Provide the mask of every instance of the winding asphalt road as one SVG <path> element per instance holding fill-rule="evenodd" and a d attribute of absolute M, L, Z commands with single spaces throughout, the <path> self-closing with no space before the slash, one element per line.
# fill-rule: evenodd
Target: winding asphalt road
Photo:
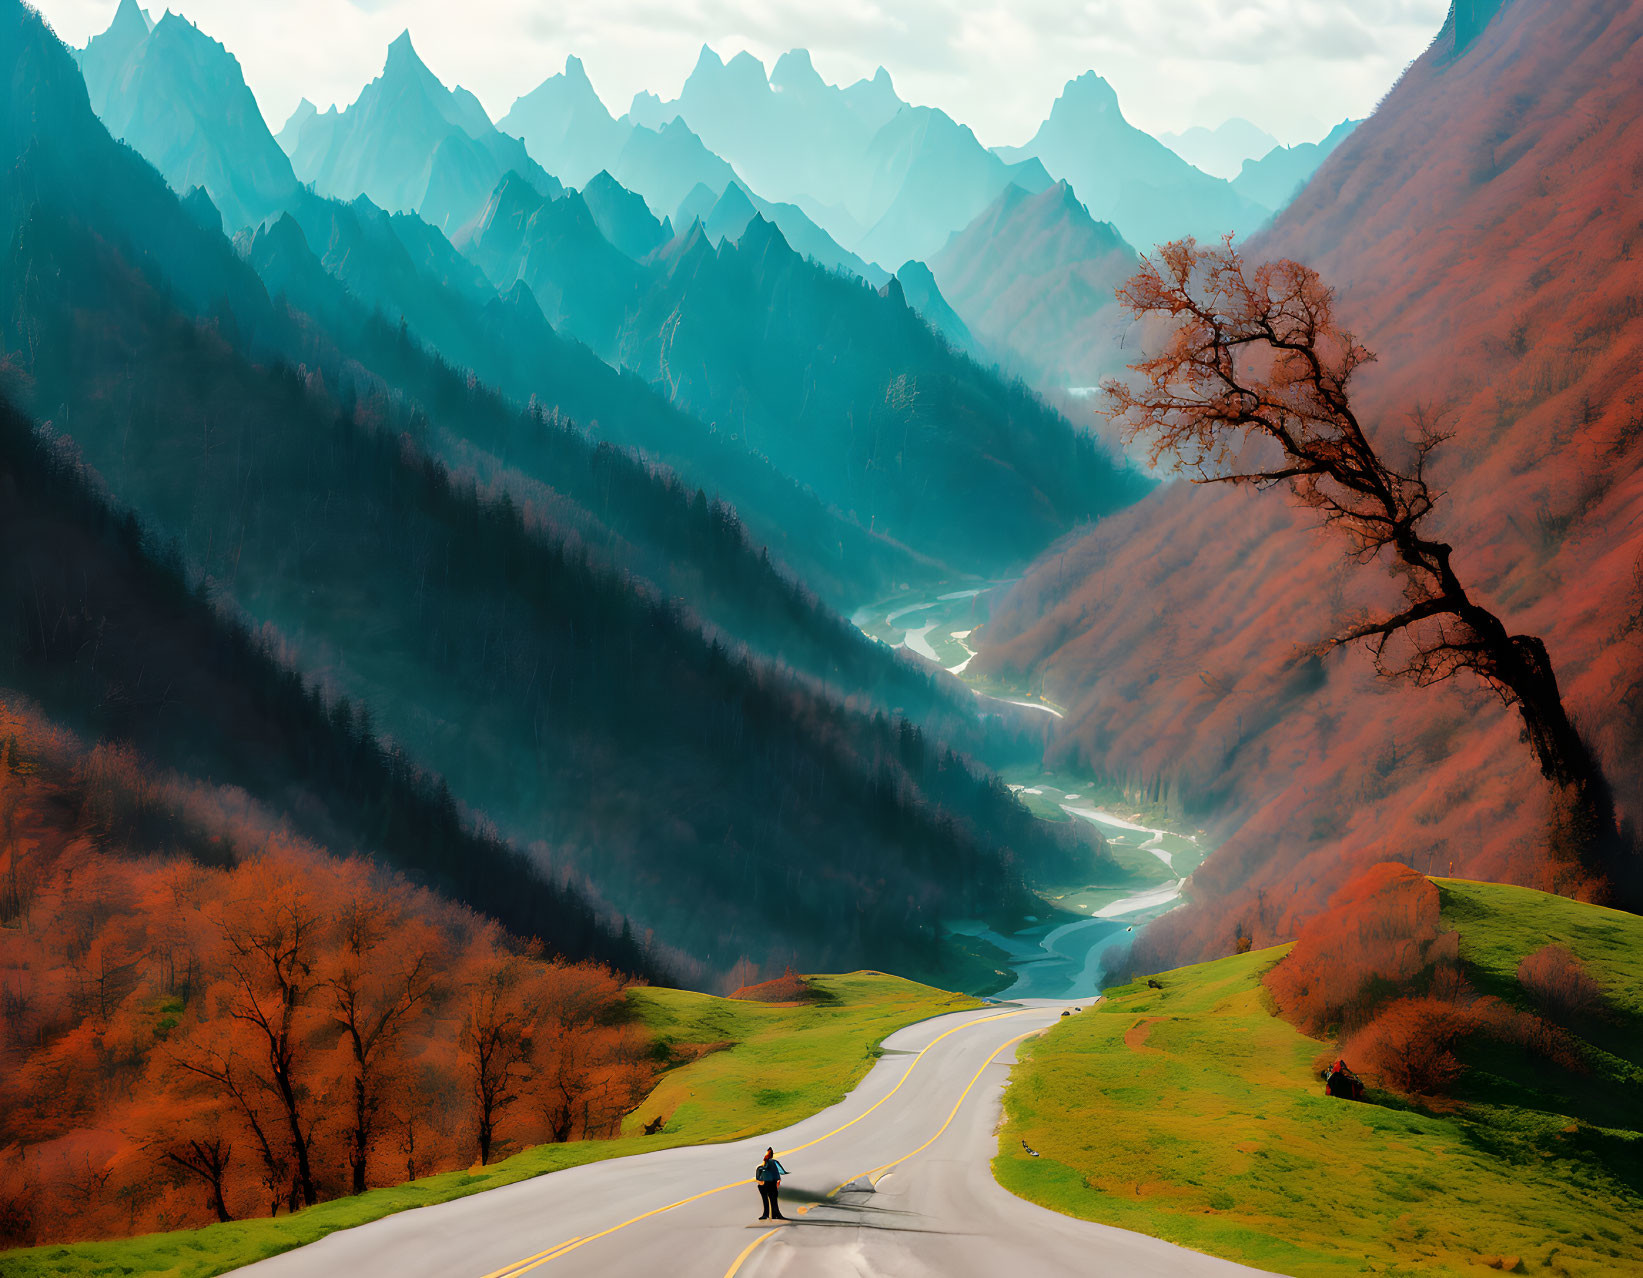
<path fill-rule="evenodd" d="M 1020 1039 L 1055 1023 L 1066 1003 L 1028 1002 L 948 1015 L 905 1028 L 886 1039 L 884 1056 L 845 1101 L 783 1131 L 731 1144 L 680 1148 L 572 1168 L 448 1203 L 393 1215 L 240 1270 L 257 1278 L 417 1278 L 629 1278 L 837 1278 L 842 1275 L 881 1275 L 896 1278 L 997 1278 L 1001 1275 L 1226 1275 L 1258 1272 L 1140 1235 L 1061 1216 L 1008 1194 L 991 1176 L 1000 1095 Z M 767 1143 L 775 1146 L 790 1174 L 781 1187 L 787 1224 L 760 1222 L 752 1172 Z"/>

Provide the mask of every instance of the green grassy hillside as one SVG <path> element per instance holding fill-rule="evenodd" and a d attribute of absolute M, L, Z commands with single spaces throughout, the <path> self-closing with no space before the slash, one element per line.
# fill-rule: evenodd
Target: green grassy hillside
<path fill-rule="evenodd" d="M 630 1120 L 621 1139 L 536 1146 L 488 1167 L 452 1172 L 321 1204 L 295 1214 L 113 1241 L 46 1246 L 0 1254 L 0 1272 L 7 1278 L 67 1278 L 82 1275 L 152 1275 L 158 1278 L 206 1278 L 396 1212 L 442 1202 L 589 1162 L 683 1145 L 732 1140 L 785 1127 L 841 1100 L 869 1070 L 881 1041 L 898 1028 L 941 1014 L 980 1006 L 980 1001 L 872 971 L 810 979 L 819 1000 L 803 1005 L 771 1005 L 659 988 L 636 988 L 628 994 L 635 1013 L 679 1066 L 666 1072 Z M 662 1132 L 648 1138 L 638 1131 L 643 1121 L 659 1114 L 668 1120 Z"/>
<path fill-rule="evenodd" d="M 1561 1069 L 1514 1049 L 1491 1047 L 1466 1057 L 1469 1070 L 1450 1098 L 1423 1105 L 1374 1091 L 1367 1105 L 1325 1098 L 1313 1063 L 1328 1048 L 1270 1013 L 1259 978 L 1286 950 L 1259 951 L 1162 974 L 1155 990 L 1142 977 L 1029 1046 L 1010 1086 L 995 1173 L 1010 1190 L 1058 1211 L 1134 1230 L 1259 1267 L 1292 1274 L 1616 1274 L 1643 1266 L 1643 918 L 1514 887 L 1438 879 L 1444 926 L 1459 932 L 1460 965 L 1476 991 L 1527 1007 L 1515 976 L 1519 962 L 1551 941 L 1569 947 L 1604 990 L 1605 1011 L 1578 1039 L 1579 1070 Z"/>

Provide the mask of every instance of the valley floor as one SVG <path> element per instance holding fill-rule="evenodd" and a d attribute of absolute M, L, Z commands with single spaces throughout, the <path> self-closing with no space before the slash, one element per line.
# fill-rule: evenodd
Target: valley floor
<path fill-rule="evenodd" d="M 1006 936 L 978 923 L 958 921 L 950 925 L 955 935 L 971 937 L 981 978 L 964 987 L 1009 998 L 1093 999 L 1100 989 L 1104 951 L 1132 939 L 1137 929 L 1179 904 L 1186 879 L 1213 849 L 1203 831 L 1188 833 L 1166 827 L 1163 815 L 1139 813 L 1114 786 L 1083 775 L 1047 771 L 1037 765 L 1005 769 L 1002 775 L 1027 809 L 1047 821 L 1085 821 L 1099 830 L 1121 872 L 1111 881 L 1066 883 L 1040 887 L 1048 916 Z M 1027 690 L 981 679 L 970 667 L 981 646 L 993 596 L 1011 583 L 953 581 L 915 586 L 857 608 L 850 619 L 863 633 L 889 646 L 907 649 L 964 681 L 982 702 L 1060 717 L 1061 710 Z M 989 962 L 997 979 L 985 980 Z"/>

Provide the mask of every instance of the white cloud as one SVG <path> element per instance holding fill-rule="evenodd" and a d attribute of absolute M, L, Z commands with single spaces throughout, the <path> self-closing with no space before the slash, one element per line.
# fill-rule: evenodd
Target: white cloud
<path fill-rule="evenodd" d="M 1313 138 L 1340 118 L 1364 115 L 1437 31 L 1448 0 L 826 0 L 437 0 L 288 0 L 275 4 L 230 0 L 168 0 L 236 54 L 272 126 L 278 128 L 300 97 L 345 104 L 380 70 L 387 43 L 406 27 L 434 72 L 475 92 L 495 118 L 575 52 L 617 115 L 640 88 L 673 97 L 705 41 L 726 57 L 744 47 L 769 65 L 787 47 L 806 46 L 824 77 L 845 83 L 886 65 L 904 98 L 943 107 L 990 144 L 1024 142 L 1067 80 L 1091 67 L 1113 82 L 1129 119 L 1156 132 L 1243 115 L 1288 143 Z M 36 0 L 61 36 L 77 46 L 109 23 L 116 0 Z"/>

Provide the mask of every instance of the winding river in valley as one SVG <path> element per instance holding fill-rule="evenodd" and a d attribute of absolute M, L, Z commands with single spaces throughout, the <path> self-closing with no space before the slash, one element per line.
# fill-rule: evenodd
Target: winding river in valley
<path fill-rule="evenodd" d="M 1064 999 L 1094 998 L 1101 988 L 1103 954 L 1112 946 L 1133 938 L 1136 930 L 1178 904 L 1186 877 L 1206 853 L 1195 837 L 1152 827 L 1089 803 L 1081 792 L 1062 791 L 1045 782 L 1011 788 L 1057 806 L 1071 818 L 1095 825 L 1110 842 L 1151 854 L 1169 871 L 1169 878 L 1090 908 L 1090 916 L 1065 922 L 1035 923 L 1007 936 L 975 923 L 955 929 L 986 941 L 1003 951 L 1017 978 L 998 997 Z M 986 619 L 985 595 L 1006 582 L 991 582 L 974 588 L 910 591 L 857 609 L 851 620 L 864 633 L 890 646 L 905 648 L 963 680 L 979 649 L 971 642 Z M 1061 709 L 1007 690 L 971 683 L 977 697 L 1062 718 Z"/>

